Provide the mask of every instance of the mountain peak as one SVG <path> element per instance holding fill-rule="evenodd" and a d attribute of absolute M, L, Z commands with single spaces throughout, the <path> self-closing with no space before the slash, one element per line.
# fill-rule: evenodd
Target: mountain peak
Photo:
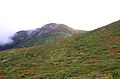
<path fill-rule="evenodd" d="M 53 28 L 57 26 L 59 24 L 54 23 L 51 23 L 47 24 L 40 28 Z"/>
<path fill-rule="evenodd" d="M 38 29 L 50 30 L 52 30 L 56 28 L 68 28 L 66 29 L 71 28 L 64 24 L 51 23 L 48 24 L 47 24 L 43 26 L 40 28 Z"/>
<path fill-rule="evenodd" d="M 12 48 L 28 47 L 35 45 L 43 44 L 48 43 L 52 41 L 53 41 L 61 39 L 72 36 L 73 35 L 77 33 L 81 33 L 79 32 L 84 33 L 84 31 L 80 31 L 78 32 L 78 30 L 75 30 L 70 27 L 68 27 L 68 26 L 64 24 L 50 23 L 48 24 L 47 24 L 43 26 L 40 28 L 38 28 L 34 30 L 23 30 L 15 33 L 15 34 L 12 38 L 13 42 L 12 44 L 6 45 L 3 47 L 1 48 L 0 46 L 0 50 L 2 50 Z"/>
<path fill-rule="evenodd" d="M 40 37 L 44 35 L 49 33 L 62 32 L 68 32 L 73 31 L 73 29 L 64 24 L 50 23 L 48 24 L 47 24 L 43 26 L 40 28 L 36 29 L 33 33 L 33 35 L 38 36 L 36 37 Z M 70 31 L 70 29 L 71 29 L 71 30 Z"/>

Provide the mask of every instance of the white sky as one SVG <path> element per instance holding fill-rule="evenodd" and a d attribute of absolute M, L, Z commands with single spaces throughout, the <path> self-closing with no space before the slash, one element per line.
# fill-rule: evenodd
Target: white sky
<path fill-rule="evenodd" d="M 16 31 L 23 29 L 30 29 L 43 26 L 44 24 L 52 22 L 61 23 L 63 23 L 74 28 L 79 29 L 87 30 L 91 30 L 96 28 L 107 24 L 120 19 L 120 0 L 0 0 L 0 24 L 13 29 Z M 1 25 L 0 27 L 2 27 Z"/>
<path fill-rule="evenodd" d="M 120 19 L 120 0 L 0 0 L 0 40 L 2 35 L 7 34 L 7 33 L 12 34 L 13 31 L 17 31 L 21 30 L 37 28 L 43 26 L 44 24 L 51 23 L 62 23 L 67 25 L 76 29 L 87 30 L 92 30 L 110 23 L 116 21 Z"/>

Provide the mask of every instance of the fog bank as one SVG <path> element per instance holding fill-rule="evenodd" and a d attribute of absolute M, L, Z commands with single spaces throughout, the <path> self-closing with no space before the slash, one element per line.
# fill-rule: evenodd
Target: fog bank
<path fill-rule="evenodd" d="M 14 35 L 15 31 L 11 28 L 7 26 L 1 25 L 0 26 L 0 45 L 6 45 L 4 44 L 11 43 L 12 42 L 11 37 Z"/>

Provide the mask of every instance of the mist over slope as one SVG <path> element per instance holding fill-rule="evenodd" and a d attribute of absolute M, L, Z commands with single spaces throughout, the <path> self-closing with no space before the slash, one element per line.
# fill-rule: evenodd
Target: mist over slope
<path fill-rule="evenodd" d="M 5 44 L 13 42 L 11 38 L 14 34 L 15 32 L 13 29 L 8 27 L 9 26 L 0 25 L 1 29 L 0 27 L 0 45 L 5 45 Z"/>
<path fill-rule="evenodd" d="M 10 43 L 3 45 L 5 46 L 0 46 L 0 50 L 3 50 L 13 48 L 28 47 L 35 45 L 44 44 L 52 42 L 55 40 L 60 40 L 60 39 L 69 37 L 75 34 L 79 34 L 84 33 L 86 32 L 82 30 L 76 30 L 67 26 L 63 24 L 62 24 L 51 23 L 47 24 L 43 26 L 40 28 L 38 28 L 34 30 L 25 30 L 19 31 L 14 34 L 14 36 L 12 36 L 10 40 L 13 42 L 9 44 Z"/>

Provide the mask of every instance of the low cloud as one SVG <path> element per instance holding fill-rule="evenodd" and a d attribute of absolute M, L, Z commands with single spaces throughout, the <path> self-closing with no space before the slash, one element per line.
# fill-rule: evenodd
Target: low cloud
<path fill-rule="evenodd" d="M 8 27 L 9 26 L 0 25 L 0 45 L 5 45 L 5 44 L 13 42 L 13 40 L 11 38 L 14 34 L 15 33 L 12 28 Z"/>

